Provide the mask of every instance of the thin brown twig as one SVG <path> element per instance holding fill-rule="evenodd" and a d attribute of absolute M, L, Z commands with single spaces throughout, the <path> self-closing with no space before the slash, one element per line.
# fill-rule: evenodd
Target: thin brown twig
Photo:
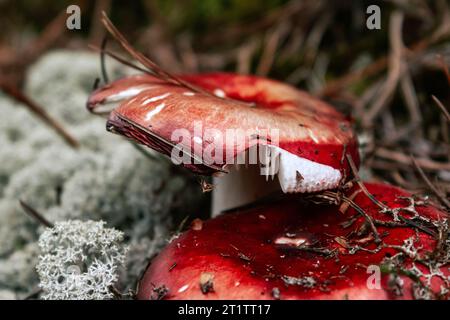
<path fill-rule="evenodd" d="M 375 76 L 384 70 L 388 64 L 388 56 L 383 56 L 367 66 L 352 73 L 348 73 L 341 77 L 329 82 L 318 95 L 321 96 L 329 96 L 333 95 L 346 87 L 350 87 L 354 83 L 364 78 Z M 442 39 L 446 35 L 448 34 L 448 21 L 443 21 L 442 25 L 434 32 L 432 36 L 428 36 L 416 42 L 408 48 L 404 48 L 403 51 L 408 54 L 408 59 L 413 59 L 419 55 L 431 45 Z"/>
<path fill-rule="evenodd" d="M 117 29 L 104 12 L 103 11 L 102 21 L 105 27 L 114 38 L 122 47 L 126 52 L 144 66 L 147 70 L 146 72 L 168 83 L 187 88 L 188 89 L 217 99 L 221 99 L 248 106 L 253 104 L 238 100 L 227 97 L 220 98 L 213 94 L 172 74 L 160 67 L 160 66 L 140 52 L 134 49 L 132 45 L 128 42 L 121 32 Z"/>
<path fill-rule="evenodd" d="M 195 51 L 193 47 L 191 35 L 183 34 L 176 43 L 180 49 L 180 56 L 184 71 L 188 72 L 197 73 L 199 70 L 199 60 Z"/>
<path fill-rule="evenodd" d="M 304 47 L 305 56 L 304 58 L 307 64 L 312 64 L 317 58 L 320 45 L 324 36 L 332 21 L 333 16 L 333 12 L 326 10 L 323 15 L 320 16 L 315 23 L 312 29 L 308 34 L 306 40 L 305 38 Z"/>
<path fill-rule="evenodd" d="M 412 162 L 422 178 L 429 188 L 448 209 L 450 209 L 450 201 L 448 200 L 444 194 L 442 194 L 440 190 L 435 186 L 433 184 L 426 175 L 422 169 L 417 163 L 417 162 L 413 156 L 411 154 L 411 158 Z"/>
<path fill-rule="evenodd" d="M 363 116 L 365 112 L 365 108 L 368 104 L 379 92 L 380 88 L 381 88 L 383 83 L 382 80 L 377 80 L 367 88 L 357 101 L 356 101 L 354 105 L 355 109 L 355 115 L 358 119 L 362 119 Z"/>
<path fill-rule="evenodd" d="M 110 291 L 113 295 L 116 300 L 121 300 L 123 299 L 123 295 L 115 286 L 111 285 L 110 287 L 109 285 L 109 289 Z"/>
<path fill-rule="evenodd" d="M 252 58 L 255 52 L 259 46 L 259 40 L 253 37 L 251 40 L 238 47 L 236 50 L 236 69 L 237 73 L 244 74 L 249 74 L 251 71 L 251 64 Z"/>
<path fill-rule="evenodd" d="M 217 31 L 213 30 L 203 38 L 201 42 L 205 46 L 210 46 L 225 42 L 231 43 L 235 39 L 244 35 L 253 35 L 274 25 L 281 20 L 285 20 L 290 19 L 294 16 L 301 13 L 310 17 L 320 10 L 323 5 L 320 1 L 303 1 L 291 0 L 281 7 L 271 11 L 253 23 L 248 22 L 236 24 L 224 29 L 219 38 L 217 35 Z"/>
<path fill-rule="evenodd" d="M 160 67 L 154 62 L 140 52 L 136 51 L 109 19 L 105 12 L 103 12 L 102 19 L 103 24 L 110 33 L 129 54 L 135 59 L 140 62 L 143 66 L 147 68 L 149 72 L 161 79 L 170 83 L 185 87 L 195 92 L 199 92 L 203 93 L 207 95 L 212 95 L 212 94 L 177 77 L 164 70 Z"/>
<path fill-rule="evenodd" d="M 373 76 L 379 73 L 385 69 L 387 65 L 388 60 L 386 56 L 383 56 L 369 65 L 361 69 L 351 73 L 348 73 L 341 77 L 329 82 L 318 94 L 320 96 L 330 96 L 338 92 L 343 88 L 350 86 L 361 79 Z"/>
<path fill-rule="evenodd" d="M 422 122 L 422 117 L 415 87 L 411 77 L 411 74 L 407 67 L 404 72 L 401 76 L 400 83 L 400 88 L 404 98 L 406 107 L 407 107 L 410 116 L 411 122 L 407 127 L 414 128 L 414 134 L 418 137 L 423 137 L 422 130 L 420 126 Z"/>
<path fill-rule="evenodd" d="M 433 95 L 432 94 L 432 98 L 433 100 L 440 109 L 444 115 L 447 120 L 447 122 L 450 122 L 450 114 L 449 112 L 438 98 Z"/>
<path fill-rule="evenodd" d="M 340 199 L 344 202 L 346 203 L 361 215 L 363 216 L 370 227 L 374 236 L 375 243 L 379 243 L 381 242 L 381 238 L 372 218 L 359 206 L 352 200 L 344 196 L 341 196 Z M 333 196 L 334 193 L 330 192 L 324 192 L 324 194 L 329 196 Z"/>
<path fill-rule="evenodd" d="M 145 1 L 144 4 L 147 10 L 146 10 L 149 19 L 152 23 L 143 33 L 138 42 L 144 44 L 147 48 L 151 48 L 151 55 L 159 64 L 165 68 L 170 68 L 171 71 L 179 73 L 183 70 L 183 66 L 180 62 L 177 55 L 178 51 L 183 51 L 182 49 L 177 51 L 175 40 L 176 38 L 171 30 L 169 21 L 166 17 L 171 13 L 163 13 L 157 1 Z M 154 45 L 156 42 L 158 45 Z"/>
<path fill-rule="evenodd" d="M 284 21 L 278 25 L 275 30 L 271 32 L 267 35 L 265 45 L 261 59 L 257 68 L 256 74 L 259 75 L 264 76 L 268 74 L 275 60 L 275 54 L 280 42 L 288 35 L 290 28 L 289 22 Z"/>
<path fill-rule="evenodd" d="M 400 221 L 412 227 L 420 230 L 434 237 L 436 236 L 436 233 L 432 230 L 422 225 L 415 222 L 411 219 L 406 218 L 400 215 L 398 217 Z"/>
<path fill-rule="evenodd" d="M 89 48 L 96 51 L 101 53 L 102 52 L 107 55 L 121 63 L 129 67 L 137 70 L 147 74 L 154 75 L 146 69 L 139 66 L 131 62 L 130 62 L 123 57 L 105 48 L 103 49 L 98 47 L 94 45 L 88 45 Z"/>
<path fill-rule="evenodd" d="M 366 196 L 375 204 L 381 209 L 381 212 L 393 214 L 393 210 L 377 199 L 369 192 L 360 178 L 357 172 L 357 168 L 352 159 L 351 155 L 347 154 L 346 156 L 351 169 L 358 185 Z M 400 215 L 397 217 L 403 222 L 409 225 L 419 229 L 423 231 L 432 235 L 435 234 L 431 230 L 423 226 L 416 223 L 410 219 L 404 217 Z"/>
<path fill-rule="evenodd" d="M 24 295 L 23 300 L 28 300 L 37 299 L 39 295 L 43 290 L 41 288 L 37 287 L 35 288 L 25 296 Z"/>
<path fill-rule="evenodd" d="M 75 138 L 55 119 L 49 114 L 40 106 L 16 87 L 5 82 L 0 82 L 0 89 L 13 98 L 17 101 L 25 105 L 26 107 L 40 118 L 59 135 L 61 136 L 68 145 L 75 149 L 79 147 L 80 145 L 76 138 Z"/>
<path fill-rule="evenodd" d="M 388 62 L 389 66 L 387 78 L 378 97 L 372 105 L 363 116 L 363 123 L 367 128 L 372 124 L 374 119 L 385 106 L 392 97 L 398 85 L 400 78 L 402 69 L 405 65 L 402 61 L 403 49 L 404 47 L 402 37 L 403 13 L 395 10 L 390 17 L 389 35 L 391 50 Z"/>
<path fill-rule="evenodd" d="M 356 182 L 360 188 L 365 194 L 369 199 L 382 209 L 387 209 L 388 207 L 381 202 L 372 195 L 367 189 L 361 179 L 358 173 L 358 171 L 354 162 L 351 155 L 346 153 L 346 157 L 353 174 Z"/>
<path fill-rule="evenodd" d="M 22 200 L 19 200 L 19 202 L 21 206 L 28 215 L 41 224 L 46 227 L 51 228 L 53 227 L 53 224 L 50 222 L 41 214 L 29 205 Z"/>
<path fill-rule="evenodd" d="M 379 147 L 375 151 L 375 155 L 378 157 L 389 160 L 397 162 L 401 164 L 409 166 L 412 165 L 412 161 L 410 157 L 403 153 L 398 151 L 391 150 L 384 148 Z M 446 170 L 450 170 L 450 163 L 444 163 L 438 162 L 425 158 L 417 158 L 416 160 L 419 166 L 423 169 L 433 171 Z"/>
<path fill-rule="evenodd" d="M 108 39 L 109 38 L 105 35 L 101 43 L 100 60 L 101 69 L 101 73 L 103 80 L 104 84 L 108 84 L 109 83 L 109 79 L 106 66 L 105 50 L 106 50 Z"/>

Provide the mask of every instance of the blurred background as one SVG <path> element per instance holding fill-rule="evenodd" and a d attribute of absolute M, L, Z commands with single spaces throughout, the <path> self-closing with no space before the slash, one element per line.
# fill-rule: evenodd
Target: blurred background
<path fill-rule="evenodd" d="M 209 209 L 209 196 L 202 193 L 198 179 L 170 165 L 168 161 L 154 154 L 144 154 L 122 138 L 105 132 L 105 120 L 90 114 L 85 109 L 86 100 L 101 72 L 101 56 L 89 46 L 100 47 L 106 34 L 100 19 L 103 10 L 133 45 L 164 68 L 175 73 L 213 71 L 227 71 L 271 77 L 291 84 L 323 98 L 353 119 L 359 137 L 363 159 L 361 173 L 364 179 L 389 182 L 428 197 L 437 204 L 449 210 L 450 176 L 449 112 L 450 100 L 450 6 L 447 0 L 335 1 L 236 0 L 58 1 L 43 0 L 27 1 L 0 0 L 0 298 L 25 298 L 39 296 L 34 268 L 37 252 L 36 240 L 42 229 L 39 223 L 27 216 L 19 203 L 20 199 L 51 221 L 70 219 L 100 219 L 125 232 L 130 251 L 127 269 L 121 278 L 120 290 L 132 289 L 147 260 L 174 234 L 195 217 L 205 217 Z M 135 71 L 108 58 L 105 67 L 111 80 Z M 66 26 L 69 5 L 78 5 L 81 11 L 81 29 L 69 30 Z M 366 26 L 368 6 L 373 4 L 380 7 L 380 29 L 371 30 Z M 124 54 L 110 38 L 109 50 Z"/>

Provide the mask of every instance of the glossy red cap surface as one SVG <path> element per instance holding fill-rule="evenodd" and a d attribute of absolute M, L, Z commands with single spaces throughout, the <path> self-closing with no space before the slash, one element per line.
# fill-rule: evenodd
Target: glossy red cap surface
<path fill-rule="evenodd" d="M 256 144 L 262 143 L 271 145 L 270 129 L 279 129 L 278 147 L 302 158 L 349 173 L 343 153 L 349 153 L 358 165 L 357 141 L 348 120 L 331 106 L 305 92 L 283 83 L 265 78 L 223 73 L 180 76 L 183 80 L 200 88 L 205 91 L 195 92 L 185 87 L 164 82 L 149 75 L 130 77 L 116 81 L 94 92 L 88 102 L 88 107 L 93 110 L 102 103 L 122 97 L 126 97 L 110 115 L 107 127 L 112 131 L 122 134 L 167 155 L 178 141 L 172 141 L 172 133 L 177 129 L 186 129 L 191 135 L 190 147 L 194 150 L 192 156 L 201 158 L 202 154 L 195 154 L 195 150 L 202 152 L 207 148 L 213 148 L 216 141 L 209 139 L 198 139 L 194 129 L 195 123 L 202 123 L 202 130 L 215 129 L 225 138 L 227 129 L 239 129 L 246 132 L 245 144 L 223 144 L 221 164 L 211 164 L 185 165 L 196 173 L 209 174 L 222 170 L 225 162 Z M 262 141 L 256 138 L 260 132 L 268 132 L 268 139 Z"/>
<path fill-rule="evenodd" d="M 391 208 L 416 208 L 417 215 L 405 210 L 398 211 L 398 215 L 424 229 L 418 229 L 410 225 L 394 226 L 403 222 L 394 221 L 392 213 L 384 213 L 362 192 L 355 192 L 356 186 L 346 194 L 375 221 L 382 242 L 377 244 L 363 217 L 351 208 L 344 209 L 337 206 L 306 203 L 297 195 L 286 197 L 281 201 L 258 205 L 251 208 L 225 214 L 202 224 L 196 221 L 193 228 L 172 241 L 151 263 L 140 282 L 138 299 L 374 299 L 409 299 L 428 294 L 434 298 L 438 297 L 441 287 L 446 285 L 440 275 L 430 276 L 430 292 L 422 291 L 415 278 L 407 274 L 414 271 L 413 259 L 419 256 L 423 258 L 435 254 L 439 227 L 432 226 L 444 218 L 444 213 L 429 205 L 416 205 L 411 207 L 411 201 L 402 197 L 412 197 L 408 193 L 392 186 L 380 184 L 366 184 L 367 188 L 376 198 Z M 448 262 L 449 246 L 447 242 L 447 265 L 438 266 L 435 272 L 449 278 Z M 425 284 L 430 273 L 424 265 L 416 261 L 414 266 L 424 274 L 420 279 Z M 380 288 L 373 276 L 376 271 L 373 267 L 381 267 Z"/>

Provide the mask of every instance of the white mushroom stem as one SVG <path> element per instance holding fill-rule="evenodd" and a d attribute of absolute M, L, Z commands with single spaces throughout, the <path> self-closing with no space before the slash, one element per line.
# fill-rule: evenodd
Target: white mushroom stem
<path fill-rule="evenodd" d="M 215 187 L 213 192 L 212 207 L 212 215 L 216 216 L 223 211 L 242 206 L 253 202 L 262 197 L 275 192 L 281 189 L 285 193 L 298 193 L 313 192 L 330 189 L 337 187 L 342 177 L 340 171 L 329 166 L 312 161 L 295 155 L 277 147 L 268 146 L 272 155 L 270 166 L 268 161 L 264 161 L 265 167 L 260 164 L 249 165 L 245 164 L 241 165 L 233 165 L 226 168 L 229 172 L 213 179 Z M 276 173 L 278 176 L 278 181 L 273 177 Z"/>
<path fill-rule="evenodd" d="M 213 178 L 214 187 L 212 197 L 212 217 L 216 216 L 223 211 L 245 205 L 253 202 L 260 198 L 280 189 L 279 182 L 271 177 L 266 181 L 266 177 L 260 174 L 260 169 L 259 165 L 233 165 L 228 169 L 229 173 Z"/>

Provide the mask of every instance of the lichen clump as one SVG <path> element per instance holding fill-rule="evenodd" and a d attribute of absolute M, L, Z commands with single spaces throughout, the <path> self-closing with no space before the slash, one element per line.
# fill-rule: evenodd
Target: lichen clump
<path fill-rule="evenodd" d="M 149 257 L 164 245 L 176 223 L 198 207 L 201 197 L 201 192 L 196 181 L 174 173 L 171 163 L 156 154 L 152 160 L 138 152 L 130 142 L 118 136 L 106 133 L 104 119 L 92 115 L 86 109 L 86 102 L 95 79 L 100 72 L 99 57 L 93 53 L 60 50 L 47 53 L 28 69 L 25 91 L 28 96 L 39 104 L 80 142 L 79 149 L 72 149 L 51 129 L 25 107 L 0 92 L 0 108 L 7 117 L 0 117 L 0 252 L 0 286 L 1 296 L 23 298 L 36 291 L 39 281 L 34 267 L 38 261 L 38 239 L 43 229 L 39 224 L 28 217 L 19 205 L 19 199 L 24 201 L 53 223 L 70 220 L 104 220 L 109 226 L 125 232 L 124 243 L 130 247 L 125 269 L 121 270 L 117 289 L 122 292 L 135 289 L 137 280 Z M 108 73 L 111 78 L 117 78 L 126 74 L 123 67 L 108 61 Z"/>
<path fill-rule="evenodd" d="M 41 252 L 36 268 L 40 279 L 40 287 L 44 292 L 41 298 L 53 300 L 71 299 L 82 300 L 92 300 L 111 299 L 113 295 L 111 289 L 118 280 L 118 269 L 124 265 L 127 249 L 123 244 L 124 233 L 111 228 L 105 228 L 105 222 L 71 220 L 57 223 L 52 227 L 43 232 L 39 239 L 39 245 Z"/>

